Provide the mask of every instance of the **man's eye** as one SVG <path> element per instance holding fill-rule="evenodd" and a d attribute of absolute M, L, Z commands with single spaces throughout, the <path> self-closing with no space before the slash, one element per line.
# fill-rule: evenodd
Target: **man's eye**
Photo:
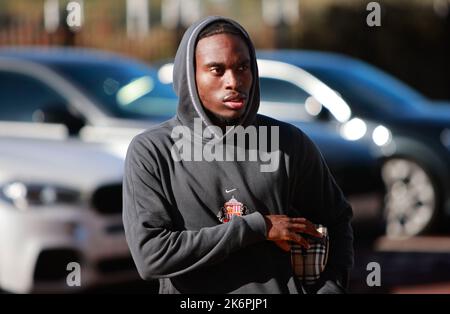
<path fill-rule="evenodd" d="M 210 68 L 210 71 L 214 74 L 221 74 L 222 72 L 222 70 L 218 67 L 214 67 Z"/>
<path fill-rule="evenodd" d="M 249 69 L 249 66 L 247 65 L 243 65 L 239 67 L 238 70 L 241 71 L 245 71 Z"/>

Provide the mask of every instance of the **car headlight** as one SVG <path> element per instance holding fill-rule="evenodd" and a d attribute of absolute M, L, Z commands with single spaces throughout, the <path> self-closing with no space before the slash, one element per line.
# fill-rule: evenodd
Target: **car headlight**
<path fill-rule="evenodd" d="M 341 134 L 345 139 L 353 141 L 358 140 L 362 138 L 366 135 L 367 131 L 367 126 L 365 122 L 361 119 L 357 118 L 354 118 L 350 120 L 341 125 L 340 132 Z"/>
<path fill-rule="evenodd" d="M 359 118 L 354 118 L 342 124 L 339 129 L 341 136 L 350 141 L 354 141 L 366 138 L 370 138 L 377 146 L 384 146 L 388 144 L 392 141 L 392 134 L 390 130 L 386 127 L 382 125 L 378 125 L 372 122 L 363 120 Z"/>
<path fill-rule="evenodd" d="M 372 139 L 376 145 L 381 146 L 383 146 L 389 144 L 392 140 L 392 135 L 390 130 L 384 126 L 382 125 L 377 125 L 379 126 L 375 127 L 372 133 Z"/>
<path fill-rule="evenodd" d="M 60 204 L 73 204 L 79 202 L 80 198 L 80 194 L 78 191 L 67 188 L 49 184 L 31 183 L 26 183 L 19 181 L 15 181 L 3 185 L 0 189 L 0 197 L 12 204 L 19 209 L 24 210 L 28 209 L 31 207 L 48 206 Z"/>

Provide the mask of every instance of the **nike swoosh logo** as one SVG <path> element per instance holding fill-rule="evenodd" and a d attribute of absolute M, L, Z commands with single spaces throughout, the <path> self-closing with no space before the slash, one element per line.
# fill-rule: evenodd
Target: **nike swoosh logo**
<path fill-rule="evenodd" d="M 236 188 L 229 190 L 226 189 L 225 192 L 228 193 L 232 192 L 236 190 Z"/>

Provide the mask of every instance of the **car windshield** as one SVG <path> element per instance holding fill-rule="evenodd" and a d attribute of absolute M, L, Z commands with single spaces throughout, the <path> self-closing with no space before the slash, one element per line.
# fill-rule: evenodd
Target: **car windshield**
<path fill-rule="evenodd" d="M 421 102 L 425 101 L 425 97 L 406 85 L 394 78 L 372 67 L 362 64 L 344 68 L 336 67 L 305 67 L 303 68 L 316 76 L 329 86 L 338 92 L 350 105 L 355 115 L 362 115 L 375 116 L 381 114 L 396 114 L 410 110 L 417 109 Z"/>
<path fill-rule="evenodd" d="M 300 121 L 307 122 L 314 121 L 318 118 L 316 116 L 323 110 L 322 105 L 300 87 L 288 81 L 262 76 L 260 76 L 260 97 L 261 101 L 259 109 L 259 113 L 284 121 Z"/>
<path fill-rule="evenodd" d="M 87 95 L 93 99 L 107 112 L 113 116 L 119 118 L 142 119 L 158 119 L 165 120 L 175 115 L 177 106 L 177 99 L 173 91 L 171 84 L 164 84 L 159 81 L 156 71 L 143 65 L 136 63 L 118 63 L 114 64 L 96 63 L 89 64 L 83 63 L 61 63 L 52 65 L 53 68 L 70 80 L 83 90 Z"/>

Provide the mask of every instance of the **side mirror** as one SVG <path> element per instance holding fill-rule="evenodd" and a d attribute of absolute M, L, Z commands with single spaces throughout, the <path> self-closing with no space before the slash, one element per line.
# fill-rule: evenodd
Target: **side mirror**
<path fill-rule="evenodd" d="M 70 135 L 76 135 L 85 124 L 85 120 L 77 114 L 69 110 L 67 105 L 60 104 L 62 105 L 57 105 L 47 106 L 37 110 L 35 112 L 33 115 L 33 119 L 35 122 L 64 124 L 68 129 Z"/>

